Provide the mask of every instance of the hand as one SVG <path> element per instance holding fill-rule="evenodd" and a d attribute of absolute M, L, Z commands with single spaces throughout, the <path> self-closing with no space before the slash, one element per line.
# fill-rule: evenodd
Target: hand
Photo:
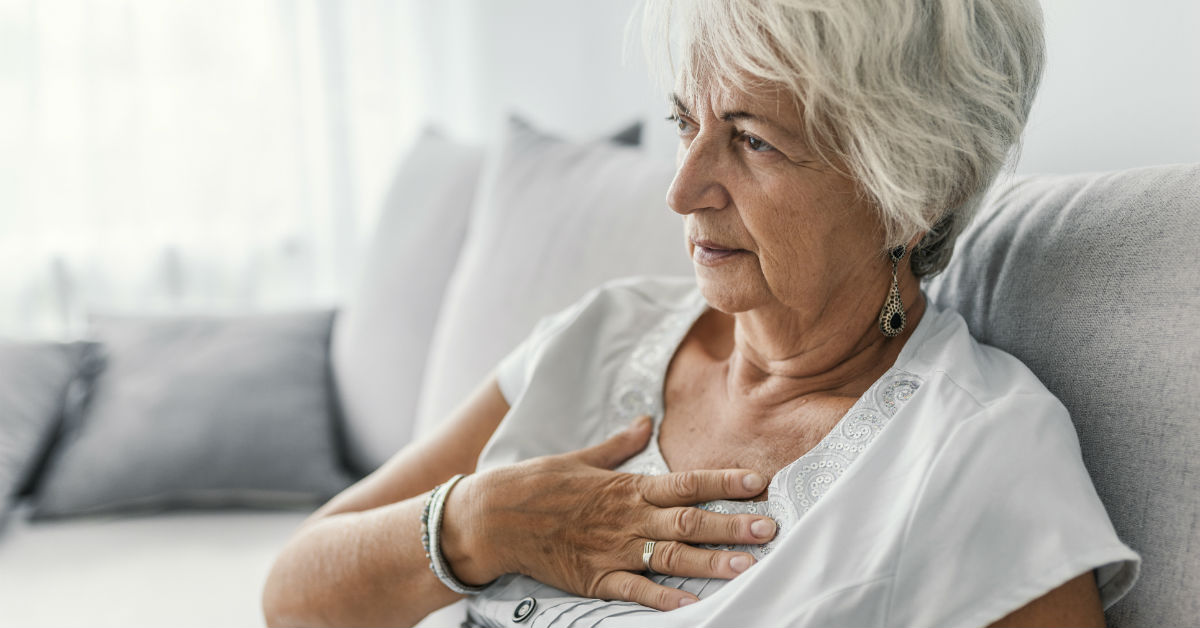
<path fill-rule="evenodd" d="M 693 506 L 709 500 L 749 498 L 761 493 L 767 481 L 749 470 L 703 470 L 648 476 L 615 472 L 611 470 L 645 447 L 652 431 L 648 417 L 640 417 L 631 427 L 597 446 L 571 453 L 538 458 L 465 478 L 449 495 L 443 527 L 443 550 L 456 576 L 470 584 L 485 583 L 505 573 L 521 573 L 568 592 L 595 598 L 630 601 L 668 611 L 698 600 L 693 594 L 659 585 L 641 575 L 643 543 L 657 541 L 650 566 L 659 573 L 688 577 L 733 578 L 754 563 L 748 553 L 702 549 L 689 544 L 762 544 L 775 535 L 775 522 L 764 516 L 715 514 Z"/>

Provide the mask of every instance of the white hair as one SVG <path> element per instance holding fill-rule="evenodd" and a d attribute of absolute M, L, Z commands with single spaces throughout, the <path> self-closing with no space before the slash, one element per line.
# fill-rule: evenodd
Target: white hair
<path fill-rule="evenodd" d="M 854 179 L 880 212 L 885 235 L 881 252 L 926 232 L 910 259 L 916 276 L 932 275 L 946 267 L 955 241 L 983 195 L 1018 145 L 1043 69 L 1044 51 L 1041 10 L 1036 0 L 647 0 L 642 17 L 642 43 L 664 89 L 680 84 L 685 100 L 693 100 L 703 81 L 714 81 L 719 88 L 746 91 L 772 83 L 790 92 L 799 104 L 804 134 L 825 163 Z"/>

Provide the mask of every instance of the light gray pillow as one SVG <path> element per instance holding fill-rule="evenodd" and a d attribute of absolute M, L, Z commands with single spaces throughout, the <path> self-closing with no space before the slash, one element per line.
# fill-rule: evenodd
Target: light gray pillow
<path fill-rule="evenodd" d="M 328 363 L 328 348 L 332 311 L 237 317 L 103 317 L 93 320 L 92 334 L 103 354 L 104 367 L 91 386 L 90 397 L 76 424 L 68 424 L 35 495 L 34 518 L 175 507 L 312 505 L 333 495 L 351 482 L 339 459 Z"/>
<path fill-rule="evenodd" d="M 75 375 L 79 347 L 52 343 L 32 343 L 0 342 L 0 523 L 4 520 L 12 502 L 30 481 L 59 425 L 69 387 Z"/>
<path fill-rule="evenodd" d="M 483 148 L 456 142 L 429 126 L 419 136 L 398 168 L 368 247 L 360 277 L 335 322 L 332 349 L 335 379 L 346 432 L 347 457 L 356 471 L 365 474 L 377 468 L 412 439 L 421 383 L 427 368 L 427 357 L 448 282 L 459 260 L 483 161 Z M 613 144 L 637 146 L 643 125 L 635 122 L 609 138 Z"/>
<path fill-rule="evenodd" d="M 428 126 L 420 135 L 397 170 L 369 244 L 362 270 L 335 322 L 332 345 L 334 373 L 346 434 L 347 456 L 355 470 L 364 474 L 375 469 L 410 440 L 419 390 L 429 346 L 446 285 L 456 263 L 465 234 L 483 156 L 482 148 L 458 143 Z"/>
<path fill-rule="evenodd" d="M 949 270 L 929 283 L 928 293 L 939 305 L 960 310 L 976 338 L 1012 353 L 1030 367 L 1071 411 L 1086 463 L 1120 537 L 1144 557 L 1139 583 L 1107 615 L 1110 626 L 1191 625 L 1200 617 L 1200 428 L 1200 260 L 1200 165 L 1173 165 L 1102 174 L 1026 177 L 998 187 L 958 242 Z"/>

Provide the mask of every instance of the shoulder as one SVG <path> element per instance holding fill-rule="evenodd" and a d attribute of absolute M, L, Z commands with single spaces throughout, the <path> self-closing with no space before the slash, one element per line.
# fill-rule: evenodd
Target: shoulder
<path fill-rule="evenodd" d="M 938 308 L 931 303 L 910 343 L 914 346 L 906 347 L 897 365 L 904 370 L 916 373 L 933 384 L 930 388 L 945 397 L 953 397 L 961 419 L 1028 406 L 1038 407 L 1060 420 L 1069 420 L 1066 409 L 1033 372 L 1016 357 L 1003 350 L 980 342 L 971 335 L 963 318 L 956 311 Z"/>
<path fill-rule="evenodd" d="M 907 408 L 919 418 L 926 440 L 929 469 L 937 467 L 953 477 L 960 473 L 964 464 L 975 465 L 994 464 L 993 473 L 1005 473 L 1015 461 L 1024 460 L 1026 469 L 1041 469 L 1046 472 L 1065 466 L 1082 469 L 1080 444 L 1069 411 L 1027 366 L 1016 357 L 1000 349 L 980 342 L 971 336 L 963 318 L 956 311 L 931 309 L 922 320 L 912 347 L 907 347 L 897 364 L 901 371 L 918 375 L 922 384 Z M 985 448 L 990 455 L 979 455 Z"/>
<path fill-rule="evenodd" d="M 599 442 L 633 418 L 622 414 L 629 402 L 641 403 L 642 395 L 618 399 L 623 393 L 617 387 L 629 373 L 641 374 L 640 366 L 630 370 L 634 357 L 652 361 L 669 354 L 657 350 L 668 345 L 673 331 L 684 326 L 703 303 L 692 280 L 663 277 L 636 277 L 607 282 L 584 295 L 570 306 L 541 320 L 531 334 L 498 365 L 496 378 L 510 410 L 480 458 L 480 469 L 553 453 L 561 453 Z"/>
<path fill-rule="evenodd" d="M 1138 558 L 1115 533 L 1084 464 L 1076 432 L 1067 409 L 1018 358 L 972 339 L 962 318 L 955 312 L 931 310 L 921 324 L 928 323 L 902 365 L 925 380 L 905 411 L 913 410 L 909 432 L 922 443 L 912 449 L 923 453 L 918 487 L 912 495 L 888 622 L 903 625 L 987 625 L 1080 574 L 1094 568 L 1106 606 L 1124 594 L 1137 576 Z"/>
<path fill-rule="evenodd" d="M 677 316 L 689 316 L 703 301 L 691 278 L 638 276 L 609 281 L 589 291 L 569 306 L 540 319 L 531 332 L 499 365 L 497 374 L 502 392 L 511 405 L 522 393 L 537 372 L 558 371 L 554 378 L 562 377 L 564 370 L 581 374 L 599 368 L 613 355 L 629 348 L 649 329 L 655 328 Z"/>

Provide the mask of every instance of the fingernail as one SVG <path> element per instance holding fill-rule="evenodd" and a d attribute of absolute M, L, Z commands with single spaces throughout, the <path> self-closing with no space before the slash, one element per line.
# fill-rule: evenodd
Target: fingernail
<path fill-rule="evenodd" d="M 681 608 L 694 603 L 699 600 L 693 598 L 682 598 L 679 602 L 678 606 Z"/>
<path fill-rule="evenodd" d="M 770 519 L 760 519 L 753 522 L 750 527 L 751 533 L 757 538 L 767 539 L 772 536 L 776 528 L 774 521 Z"/>
<path fill-rule="evenodd" d="M 761 475 L 752 472 L 745 475 L 742 480 L 743 486 L 746 490 L 760 491 L 765 484 L 765 480 Z"/>
<path fill-rule="evenodd" d="M 650 419 L 647 415 L 641 415 L 634 420 L 628 429 L 631 431 L 638 431 L 642 429 L 649 423 Z"/>
<path fill-rule="evenodd" d="M 736 572 L 740 574 L 750 567 L 752 563 L 750 557 L 743 555 L 736 555 L 730 559 L 730 567 Z"/>

